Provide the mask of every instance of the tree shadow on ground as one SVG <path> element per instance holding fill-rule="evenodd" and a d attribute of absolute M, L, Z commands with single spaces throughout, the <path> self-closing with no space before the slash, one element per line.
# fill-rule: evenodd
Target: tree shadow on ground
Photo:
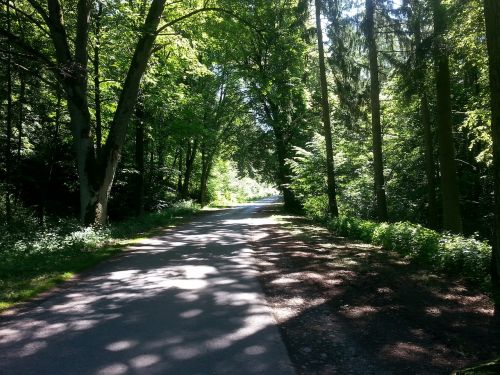
<path fill-rule="evenodd" d="M 287 216 L 286 230 L 282 225 L 270 225 L 260 230 L 266 233 L 253 243 L 261 273 L 260 279 L 278 321 L 292 360 L 300 374 L 449 374 L 454 369 L 497 356 L 500 352 L 498 321 L 493 318 L 493 306 L 488 297 L 468 287 L 462 281 L 427 272 L 408 262 L 397 254 L 372 246 L 337 237 L 299 217 Z M 274 207 L 260 212 L 263 217 L 277 213 Z"/>
<path fill-rule="evenodd" d="M 273 322 L 256 280 L 258 273 L 279 324 L 289 352 L 299 374 L 443 374 L 499 353 L 499 330 L 493 320 L 493 307 L 486 296 L 469 289 L 461 282 L 426 272 L 406 262 L 396 254 L 371 246 L 336 238 L 298 218 L 288 217 L 290 228 L 275 224 L 270 217 L 277 212 L 277 206 L 264 206 L 260 212 L 227 210 L 199 218 L 190 223 L 133 246 L 132 251 L 99 266 L 79 281 L 49 298 L 22 309 L 14 316 L 0 317 L 0 371 L 1 375 L 48 374 L 239 374 L 291 374 Z M 253 236 L 252 248 L 247 242 Z"/>
<path fill-rule="evenodd" d="M 131 251 L 100 265 L 80 280 L 48 298 L 19 310 L 16 315 L 0 317 L 0 371 L 1 375 L 48 374 L 165 374 L 188 375 L 225 374 L 292 374 L 285 348 L 280 342 L 279 333 L 260 288 L 247 239 L 249 234 L 257 228 L 245 218 L 249 215 L 242 209 L 234 213 L 228 210 L 197 218 L 193 222 L 132 246 Z"/>

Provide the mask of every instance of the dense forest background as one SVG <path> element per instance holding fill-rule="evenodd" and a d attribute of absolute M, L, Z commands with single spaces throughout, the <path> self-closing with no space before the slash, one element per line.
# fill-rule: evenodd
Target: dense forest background
<path fill-rule="evenodd" d="M 294 0 L 117 1 L 111 0 L 0 0 L 0 134 L 0 219 L 3 233 L 21 232 L 79 218 L 81 224 L 103 224 L 164 209 L 179 200 L 192 200 L 206 206 L 209 202 L 266 194 L 272 185 L 281 191 L 286 207 L 322 215 L 419 224 L 432 229 L 470 236 L 495 243 L 495 192 L 500 154 L 495 129 L 499 127 L 498 2 L 454 0 Z M 500 269 L 498 259 L 492 269 Z"/>

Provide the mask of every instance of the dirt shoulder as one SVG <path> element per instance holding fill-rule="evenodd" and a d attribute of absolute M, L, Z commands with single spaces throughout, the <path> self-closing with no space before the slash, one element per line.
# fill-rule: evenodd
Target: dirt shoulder
<path fill-rule="evenodd" d="M 254 241 L 253 245 L 256 255 L 261 281 L 298 374 L 450 374 L 452 370 L 483 360 L 500 355 L 500 327 L 493 317 L 493 305 L 487 296 L 469 288 L 462 281 L 431 273 L 409 263 L 397 254 L 376 247 L 339 238 L 299 217 L 281 216 L 278 224 L 265 226 L 266 236 Z M 266 216 L 279 213 L 270 208 L 260 214 Z"/>

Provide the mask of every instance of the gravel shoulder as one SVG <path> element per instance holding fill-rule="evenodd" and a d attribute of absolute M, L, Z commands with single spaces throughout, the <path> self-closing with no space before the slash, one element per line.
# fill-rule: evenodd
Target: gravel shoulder
<path fill-rule="evenodd" d="M 275 206 L 259 213 L 264 217 L 275 215 L 274 223 L 262 228 L 260 237 L 254 240 L 253 247 L 260 272 L 260 280 L 278 323 L 292 361 L 299 375 L 316 374 L 450 374 L 453 370 L 498 356 L 500 352 L 500 326 L 493 316 L 493 306 L 489 298 L 458 280 L 431 273 L 410 264 L 397 254 L 372 246 L 337 237 L 301 218 L 282 214 Z"/>

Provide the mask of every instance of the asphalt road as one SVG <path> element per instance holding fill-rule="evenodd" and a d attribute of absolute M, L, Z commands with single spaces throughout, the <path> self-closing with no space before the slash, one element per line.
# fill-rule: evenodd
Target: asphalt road
<path fill-rule="evenodd" d="M 0 317 L 0 375 L 89 374 L 154 374 L 195 375 L 221 374 L 242 375 L 250 374 L 293 375 L 294 371 L 276 325 L 257 279 L 249 242 L 259 235 L 268 218 L 259 218 L 257 214 L 260 209 L 276 201 L 269 199 L 257 203 L 199 216 L 191 222 L 133 246 L 130 252 L 98 266 L 81 280 L 61 290 L 42 302 L 34 304 L 12 316 Z"/>

